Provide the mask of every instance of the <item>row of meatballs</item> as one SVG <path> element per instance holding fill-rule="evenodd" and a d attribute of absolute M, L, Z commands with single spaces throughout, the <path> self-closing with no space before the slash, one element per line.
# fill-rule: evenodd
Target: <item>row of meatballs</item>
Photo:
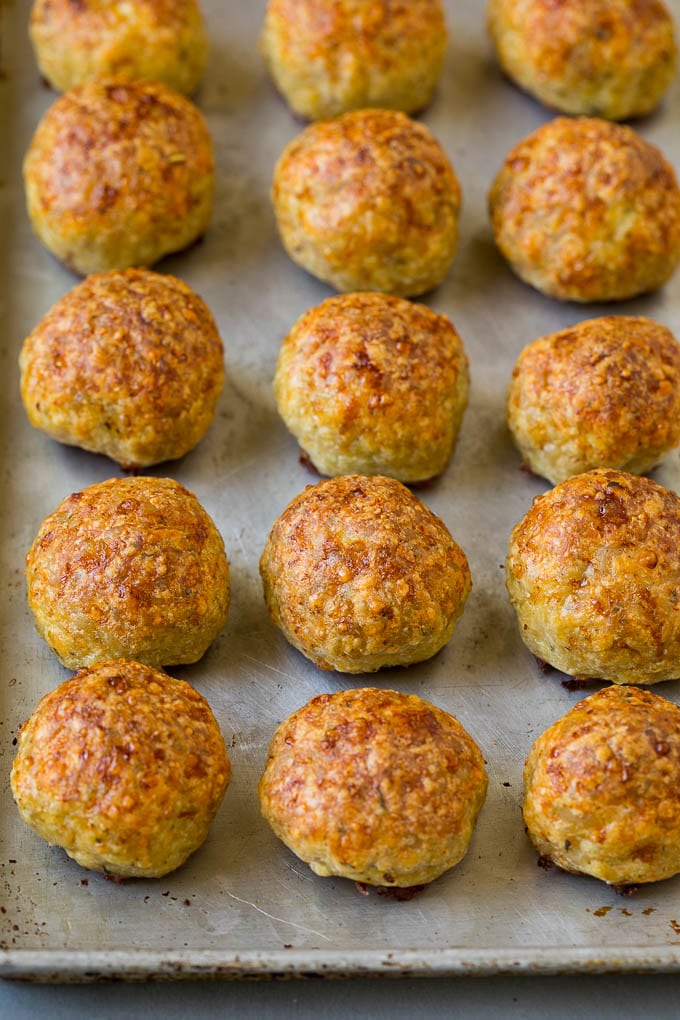
<path fill-rule="evenodd" d="M 229 781 L 230 764 L 208 703 L 192 688 L 143 663 L 196 661 L 228 609 L 228 568 L 221 537 L 195 497 L 173 480 L 140 477 L 102 482 L 68 498 L 45 520 L 27 557 L 29 597 L 38 629 L 68 666 L 89 665 L 43 699 L 20 732 L 11 785 L 23 819 L 86 866 L 123 876 L 161 875 L 178 866 L 203 841 Z M 536 741 L 526 763 L 524 816 L 529 834 L 540 852 L 564 868 L 624 885 L 666 878 L 680 870 L 680 815 L 674 793 L 680 767 L 680 709 L 635 685 L 677 675 L 666 654 L 678 646 L 676 553 L 680 500 L 646 478 L 600 469 L 571 479 L 539 499 L 513 533 L 507 564 L 509 588 L 526 641 L 530 627 L 577 655 L 587 648 L 616 670 L 617 684 L 583 700 Z M 272 741 L 260 788 L 261 809 L 277 835 L 319 874 L 345 876 L 363 884 L 412 889 L 436 878 L 463 858 L 488 786 L 482 751 L 454 717 L 412 695 L 361 688 L 317 697 L 280 725 Z M 272 617 L 293 644 L 323 668 L 360 672 L 429 658 L 449 639 L 470 588 L 468 562 L 442 522 L 398 481 L 381 477 L 348 476 L 310 486 L 288 506 L 273 526 L 260 562 L 264 591 Z M 633 658 L 636 675 L 625 675 L 620 663 Z"/>
<path fill-rule="evenodd" d="M 24 341 L 20 355 L 22 400 L 31 423 L 59 441 L 108 456 L 125 469 L 141 469 L 183 456 L 203 438 L 213 421 L 225 378 L 223 345 L 214 317 L 201 298 L 179 279 L 144 268 L 93 274 L 61 298 Z M 272 383 L 278 411 L 312 467 L 322 475 L 386 474 L 410 485 L 440 476 L 451 459 L 468 401 L 469 363 L 463 342 L 449 318 L 395 295 L 361 292 L 330 297 L 301 316 L 282 342 Z M 527 468 L 554 483 L 601 465 L 643 474 L 659 464 L 680 442 L 680 346 L 668 328 L 647 318 L 621 315 L 592 319 L 528 343 L 513 368 L 506 399 L 506 420 Z"/>
<path fill-rule="evenodd" d="M 452 715 L 417 696 L 368 687 L 317 696 L 281 723 L 273 737 L 258 788 L 261 811 L 276 835 L 318 875 L 353 879 L 362 891 L 373 885 L 406 899 L 459 862 L 466 854 L 487 790 L 487 772 L 480 747 Z M 206 700 L 188 684 L 135 661 L 105 661 L 80 672 L 44 697 L 20 733 L 10 784 L 22 818 L 46 841 L 61 847 L 82 866 L 120 878 L 160 877 L 182 865 L 203 843 L 229 784 L 231 765 L 220 730 Z M 541 854 L 562 868 L 624 887 L 668 878 L 680 871 L 680 814 L 675 793 L 680 775 L 680 709 L 665 699 L 640 688 L 611 686 L 581 701 L 536 740 L 525 763 L 523 814 L 528 836 Z"/>
<path fill-rule="evenodd" d="M 380 107 L 415 113 L 429 105 L 441 75 L 448 39 L 446 18 L 442 0 L 426 0 L 370 5 L 352 0 L 268 0 L 259 45 L 275 84 L 296 115 L 309 120 L 326 119 L 357 108 Z M 672 15 L 661 0 L 641 4 L 626 0 L 569 0 L 558 5 L 544 0 L 488 0 L 487 26 L 500 66 L 513 81 L 549 107 L 571 114 L 597 115 L 618 121 L 651 113 L 673 79 L 677 64 L 677 48 Z M 138 0 L 121 8 L 111 3 L 75 5 L 67 0 L 35 0 L 31 13 L 30 32 L 39 69 L 53 87 L 62 91 L 96 78 L 119 75 L 159 80 L 187 96 L 196 91 L 205 70 L 208 47 L 205 28 L 197 0 Z"/>
<path fill-rule="evenodd" d="M 472 585 L 468 560 L 444 523 L 401 483 L 385 476 L 346 475 L 318 482 L 293 499 L 273 524 L 259 562 L 264 594 L 271 617 L 292 644 L 321 668 L 355 675 L 427 660 L 449 642 Z M 230 601 L 228 561 L 220 533 L 195 496 L 174 480 L 142 477 L 108 479 L 69 496 L 44 520 L 26 557 L 28 597 L 38 630 L 65 666 L 76 669 L 106 658 L 134 658 L 156 667 L 198 661 L 225 625 Z M 680 677 L 680 497 L 647 478 L 604 468 L 573 476 L 538 498 L 511 533 L 506 563 L 506 583 L 524 642 L 537 656 L 571 676 L 647 685 Z"/>
<path fill-rule="evenodd" d="M 211 216 L 215 172 L 212 141 L 206 122 L 190 101 L 157 82 L 112 80 L 81 85 L 57 99 L 39 124 L 23 163 L 27 210 L 36 234 L 55 255 L 80 274 L 154 264 L 165 255 L 181 250 L 205 233 Z M 489 190 L 489 213 L 497 246 L 524 281 L 555 298 L 585 302 L 620 300 L 654 290 L 667 281 L 680 263 L 680 191 L 673 167 L 658 150 L 629 127 L 597 118 L 559 118 L 544 125 L 511 149 Z M 426 126 L 399 112 L 374 109 L 356 111 L 310 125 L 285 148 L 273 171 L 272 200 L 281 241 L 294 262 L 340 291 L 381 291 L 414 298 L 443 282 L 457 251 L 461 186 L 447 155 Z"/>

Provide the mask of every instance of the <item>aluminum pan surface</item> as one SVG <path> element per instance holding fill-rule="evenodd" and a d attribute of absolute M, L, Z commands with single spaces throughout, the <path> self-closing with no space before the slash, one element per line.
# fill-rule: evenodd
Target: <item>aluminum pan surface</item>
<path fill-rule="evenodd" d="M 270 385 L 280 340 L 297 316 L 331 292 L 289 262 L 277 241 L 268 196 L 272 167 L 284 144 L 301 129 L 265 76 L 256 45 L 265 1 L 203 0 L 212 40 L 211 64 L 197 102 L 208 118 L 218 149 L 218 193 L 212 225 L 203 243 L 159 267 L 186 279 L 214 309 L 224 341 L 228 380 L 214 427 L 199 447 L 180 462 L 153 471 L 174 476 L 196 492 L 223 532 L 232 570 L 233 603 L 227 628 L 200 664 L 174 672 L 193 683 L 211 702 L 230 749 L 234 779 L 205 846 L 178 872 L 161 880 L 116 884 L 83 870 L 43 843 L 18 820 L 5 778 L 0 827 L 0 975 L 51 980 L 182 975 L 465 973 L 680 969 L 680 877 L 623 899 L 600 882 L 539 869 L 520 817 L 522 763 L 533 738 L 584 694 L 567 692 L 556 675 L 542 674 L 519 640 L 500 570 L 509 531 L 545 484 L 522 473 L 503 424 L 504 394 L 512 364 L 523 345 L 537 336 L 612 309 L 656 317 L 680 335 L 680 274 L 658 295 L 613 307 L 558 305 L 516 281 L 494 250 L 485 212 L 486 189 L 509 147 L 551 116 L 501 78 L 491 59 L 480 2 L 447 3 L 452 38 L 439 95 L 424 117 L 449 153 L 465 190 L 460 249 L 448 280 L 425 301 L 454 320 L 471 358 L 472 394 L 455 457 L 442 480 L 418 493 L 443 518 L 468 555 L 475 585 L 463 618 L 449 646 L 428 664 L 360 679 L 322 673 L 293 651 L 267 620 L 256 567 L 266 535 L 276 515 L 312 478 L 298 462 L 296 445 L 277 418 Z M 260 816 L 255 791 L 271 733 L 280 720 L 315 694 L 367 683 L 416 692 L 454 713 L 482 745 L 488 761 L 490 790 L 467 858 L 408 904 L 360 894 L 350 882 L 318 878 L 273 838 Z M 24 214 L 19 165 L 35 125 L 54 97 L 40 82 L 25 34 L 29 3 L 1 7 L 4 61 L 0 112 L 6 129 L 0 198 L 9 233 L 2 249 L 3 507 L 0 552 L 3 567 L 0 769 L 8 776 L 16 730 L 42 694 L 68 676 L 35 633 L 25 599 L 22 559 L 43 517 L 68 493 L 119 472 L 105 459 L 59 446 L 28 426 L 20 403 L 16 360 L 22 339 L 56 299 L 78 282 L 33 239 Z M 680 167 L 680 86 L 677 80 L 662 109 L 637 127 Z M 654 477 L 671 488 L 680 489 L 680 455 L 676 453 Z M 673 681 L 656 690 L 678 702 L 680 684 Z"/>

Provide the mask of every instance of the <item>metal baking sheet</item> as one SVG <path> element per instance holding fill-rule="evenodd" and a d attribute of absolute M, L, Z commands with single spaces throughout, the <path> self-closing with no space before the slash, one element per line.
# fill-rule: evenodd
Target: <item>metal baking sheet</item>
<path fill-rule="evenodd" d="M 680 877 L 624 898 L 598 881 L 540 869 L 520 817 L 522 763 L 534 737 L 584 695 L 566 690 L 557 674 L 542 674 L 519 640 L 501 569 L 509 531 L 546 484 L 522 472 L 504 426 L 504 395 L 512 364 L 523 345 L 537 336 L 611 310 L 654 316 L 680 335 L 680 273 L 658 294 L 622 305 L 581 307 L 547 300 L 515 279 L 494 249 L 486 215 L 486 190 L 509 147 L 551 116 L 501 77 L 492 60 L 481 0 L 447 4 L 451 36 L 441 88 L 424 119 L 443 143 L 461 179 L 464 193 L 460 250 L 447 281 L 424 300 L 453 319 L 471 357 L 472 393 L 455 458 L 441 480 L 418 493 L 444 520 L 469 557 L 475 587 L 451 644 L 427 664 L 363 678 L 320 672 L 290 647 L 267 619 L 256 569 L 270 524 L 291 498 L 312 480 L 276 413 L 270 385 L 280 341 L 297 316 L 331 292 L 288 260 L 277 239 L 268 195 L 273 165 L 284 144 L 301 129 L 267 79 L 256 46 L 265 0 L 204 0 L 213 48 L 207 78 L 197 98 L 215 137 L 218 165 L 217 200 L 212 224 L 202 244 L 159 267 L 185 279 L 212 306 L 224 340 L 228 380 L 213 428 L 195 452 L 153 473 L 170 474 L 195 491 L 223 532 L 231 564 L 233 603 L 226 630 L 199 665 L 174 671 L 206 695 L 220 722 L 233 762 L 233 781 L 205 846 L 179 871 L 161 880 L 116 884 L 80 868 L 25 828 L 14 809 L 7 781 L 16 731 L 41 696 L 68 676 L 34 631 L 24 595 L 23 557 L 42 519 L 66 494 L 119 472 L 106 459 L 57 445 L 27 425 L 19 397 L 17 357 L 23 338 L 57 298 L 78 282 L 33 239 L 23 208 L 20 164 L 34 127 L 55 96 L 40 82 L 27 38 L 28 0 L 2 4 L 0 196 L 6 236 L 0 250 L 2 393 L 2 604 L 0 882 L 0 976 L 43 980 L 95 980 L 102 977 L 435 974 L 680 969 Z M 259 815 L 256 787 L 275 724 L 315 694 L 368 683 L 418 693 L 455 714 L 481 744 L 488 762 L 490 789 L 470 850 L 461 864 L 408 903 L 361 895 L 349 881 L 318 878 L 276 841 Z M 680 168 L 680 84 L 676 81 L 660 111 L 636 126 Z M 654 477 L 680 490 L 680 454 L 674 453 Z M 680 682 L 656 688 L 678 702 Z"/>

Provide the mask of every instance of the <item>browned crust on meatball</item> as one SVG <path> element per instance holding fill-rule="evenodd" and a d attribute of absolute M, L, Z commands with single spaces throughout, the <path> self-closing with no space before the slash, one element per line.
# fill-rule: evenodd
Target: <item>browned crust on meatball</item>
<path fill-rule="evenodd" d="M 54 88 L 63 91 L 92 80 L 114 77 L 157 80 L 185 95 L 195 92 L 205 69 L 208 47 L 203 20 L 197 0 L 135 0 L 124 5 L 116 0 L 34 0 L 29 25 L 31 39 L 40 71 Z"/>
<path fill-rule="evenodd" d="M 195 495 L 173 480 L 143 477 L 115 478 L 91 486 L 66 498 L 43 522 L 26 557 L 28 599 L 38 631 L 66 667 L 77 668 L 110 658 L 133 658 L 152 666 L 197 662 L 225 624 L 229 606 L 229 569 L 221 535 Z"/>
<path fill-rule="evenodd" d="M 260 562 L 265 599 L 272 619 L 291 643 L 319 667 L 349 673 L 370 672 L 388 666 L 411 664 L 432 657 L 450 638 L 472 585 L 466 557 L 446 528 L 445 524 L 399 482 L 391 478 L 352 475 L 332 479 L 307 488 L 290 503 L 271 528 Z"/>
<path fill-rule="evenodd" d="M 230 780 L 230 764 L 219 727 L 206 700 L 186 683 L 134 661 L 108 661 L 81 671 L 44 697 L 18 734 L 18 751 L 11 774 L 12 791 L 21 816 L 45 841 L 63 847 L 67 854 L 85 867 L 123 877 L 159 877 L 179 867 L 203 842 Z"/>
<path fill-rule="evenodd" d="M 27 206 L 34 230 L 46 247 L 75 271 L 84 274 L 118 268 L 152 265 L 165 255 L 185 248 L 205 231 L 210 217 L 214 184 L 213 144 L 206 122 L 196 107 L 188 100 L 158 82 L 109 80 L 78 86 L 59 98 L 49 109 L 38 126 L 23 164 Z"/>
<path fill-rule="evenodd" d="M 591 875 L 608 883 L 626 885 L 666 879 L 680 871 L 680 800 L 677 793 L 680 780 L 680 708 L 654 693 L 636 688 L 611 687 L 582 700 L 538 738 L 531 749 L 525 768 L 524 818 L 528 833 L 538 852 L 566 870 Z"/>
<path fill-rule="evenodd" d="M 22 399 L 31 423 L 59 441 L 107 455 L 125 468 L 140 468 L 185 455 L 205 435 L 213 419 L 224 379 L 223 348 L 214 318 L 205 303 L 181 280 L 147 270 L 132 269 L 92 275 L 59 300 L 25 340 L 20 356 Z"/>
<path fill-rule="evenodd" d="M 467 402 L 468 386 L 468 360 L 461 341 L 449 318 L 396 296 L 371 293 L 355 293 L 329 298 L 303 315 L 285 338 L 279 354 L 274 383 L 277 406 L 284 421 L 321 475 L 385 474 L 405 482 L 421 481 L 441 474 L 450 459 Z"/>
<path fill-rule="evenodd" d="M 521 279 L 553 297 L 581 302 L 620 300 L 656 289 L 669 279 L 680 261 L 680 192 L 674 170 L 659 149 L 644 140 L 629 127 L 594 118 L 558 118 L 535 131 L 511 150 L 489 191 L 489 208 L 496 244 Z"/>
<path fill-rule="evenodd" d="M 535 500 L 527 515 L 512 529 L 506 567 L 506 583 L 524 642 L 535 655 L 562 671 L 575 676 L 646 685 L 680 676 L 680 497 L 644 477 L 607 469 L 597 469 L 571 478 Z"/>
<path fill-rule="evenodd" d="M 441 0 L 395 0 L 368 4 L 363 0 L 268 0 L 261 40 L 261 48 L 273 79 L 296 114 L 311 120 L 329 118 L 354 109 L 376 107 L 415 113 L 425 108 L 430 101 L 440 75 L 448 34 Z"/>
<path fill-rule="evenodd" d="M 318 696 L 282 723 L 273 737 L 259 791 L 262 812 L 277 836 L 319 876 L 336 875 L 377 886 L 409 887 L 430 882 L 460 861 L 466 853 L 478 813 L 485 799 L 487 780 L 482 754 L 474 740 L 453 716 L 414 695 L 368 688 Z"/>
<path fill-rule="evenodd" d="M 673 20 L 667 7 L 659 0 L 552 0 L 490 0 L 488 8 L 488 26 L 502 68 L 516 83 L 545 104 L 566 113 L 599 116 L 617 120 L 644 115 L 654 109 L 673 79 L 678 62 Z"/>
<path fill-rule="evenodd" d="M 286 147 L 275 168 L 272 195 L 280 238 L 293 261 L 340 291 L 375 290 L 409 296 L 421 294 L 442 282 L 452 262 L 457 244 L 457 222 L 461 199 L 460 184 L 444 151 L 426 126 L 401 113 L 382 110 L 360 110 L 332 120 L 310 125 Z"/>
<path fill-rule="evenodd" d="M 640 474 L 650 470 L 680 443 L 680 345 L 668 328 L 645 317 L 608 316 L 586 321 L 533 341 L 521 353 L 513 369 L 507 396 L 507 420 L 515 441 L 529 469 L 555 483 L 595 467 L 613 467 Z"/>

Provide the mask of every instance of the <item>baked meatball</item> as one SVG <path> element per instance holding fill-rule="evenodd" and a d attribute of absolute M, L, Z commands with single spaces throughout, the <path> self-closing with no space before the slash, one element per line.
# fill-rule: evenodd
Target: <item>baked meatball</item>
<path fill-rule="evenodd" d="M 351 475 L 320 482 L 295 497 L 273 525 L 261 557 L 260 570 L 268 611 L 289 642 L 320 668 L 355 674 L 398 665 L 404 666 L 430 658 L 447 643 L 462 612 L 472 583 L 466 558 L 442 521 L 398 481 L 387 477 Z"/>
<path fill-rule="evenodd" d="M 406 296 L 417 296 L 443 282 L 456 252 L 461 189 L 449 159 L 426 126 L 399 112 L 371 109 L 354 112 L 309 126 L 286 147 L 275 168 L 272 195 L 278 228 L 284 247 L 295 262 L 339 291 L 384 291 Z"/>
<path fill-rule="evenodd" d="M 39 69 L 51 86 L 61 92 L 94 79 L 117 77 L 153 79 L 159 81 L 188 96 L 196 90 L 204 72 L 208 51 L 205 29 L 197 0 L 133 0 L 125 3 L 115 0 L 34 0 L 30 20 L 30 35 Z"/>
<path fill-rule="evenodd" d="M 642 317 L 612 316 L 589 320 L 534 341 L 523 350 L 515 364 L 507 396 L 507 420 L 516 443 L 529 469 L 555 483 L 598 466 L 619 468 L 636 473 L 645 473 L 659 463 L 669 451 L 680 444 L 680 345 L 666 327 Z"/>
<path fill-rule="evenodd" d="M 587 874 L 613 884 L 626 885 L 665 880 L 680 870 L 680 709 L 664 698 L 640 688 L 612 686 L 582 700 L 535 741 L 525 765 L 524 819 L 529 837 L 541 855 L 568 871 Z"/>
<path fill-rule="evenodd" d="M 278 359 L 273 386 L 280 415 L 317 470 L 324 475 L 359 474 L 386 474 L 405 482 L 418 482 L 442 473 L 451 456 L 467 402 L 468 390 L 468 361 L 461 341 L 450 320 L 404 298 L 376 293 L 355 293 L 329 298 L 302 316 L 284 340 Z"/>
<path fill-rule="evenodd" d="M 205 232 L 210 217 L 214 185 L 213 145 L 206 123 L 197 108 L 188 100 L 157 82 L 112 80 L 85 84 L 66 92 L 47 111 L 36 130 L 23 164 L 28 214 L 36 235 L 55 256 L 79 274 L 154 264 L 164 256 L 187 247 Z"/>
<path fill-rule="evenodd" d="M 565 113 L 590 115 L 620 120 L 647 114 L 655 108 L 674 77 L 677 59 L 673 20 L 666 6 L 658 0 L 531 0 L 489 0 L 488 25 L 501 67 L 517 84 L 544 104 Z"/>
<path fill-rule="evenodd" d="M 211 425 L 224 379 L 222 343 L 214 319 L 204 302 L 185 284 L 173 277 L 140 268 L 92 275 L 60 299 L 25 341 L 20 356 L 22 397 L 30 422 L 57 440 L 108 456 L 125 468 L 137 469 L 182 456 L 199 442 Z"/>
<path fill-rule="evenodd" d="M 22 819 L 50 844 L 56 844 L 83 867 L 122 877 L 159 877 L 179 867 L 203 843 L 230 780 L 230 764 L 220 729 L 206 700 L 190 685 L 132 660 L 104 661 L 81 671 L 45 696 L 19 732 L 18 749 L 11 775 L 12 791 Z"/>
<path fill-rule="evenodd" d="M 25 560 L 28 597 L 38 631 L 65 666 L 76 669 L 110 658 L 129 658 L 154 666 L 197 662 L 226 623 L 230 597 L 228 564 L 221 535 L 195 496 L 172 479 L 140 477 L 110 479 L 68 496 L 43 522 Z"/>
<path fill-rule="evenodd" d="M 628 298 L 656 289 L 669 279 L 680 261 L 680 191 L 673 168 L 659 150 L 626 126 L 594 118 L 558 118 L 536 130 L 510 151 L 489 192 L 490 217 L 497 246 L 521 279 L 554 298 L 579 302 L 608 301 Z"/>
<path fill-rule="evenodd" d="M 570 478 L 538 498 L 511 534 L 506 567 L 506 583 L 524 642 L 536 656 L 565 673 L 581 678 L 598 678 L 616 683 L 645 685 L 680 677 L 680 498 L 649 479 L 610 469 L 596 469 Z"/>
<path fill-rule="evenodd" d="M 447 29 L 441 0 L 401 0 L 389 3 L 367 3 L 363 0 L 268 0 L 261 39 L 261 48 L 274 82 L 296 114 L 311 120 L 325 119 L 358 108 L 378 107 L 414 113 L 426 107 L 431 99 L 440 76 L 447 42 Z"/>
<path fill-rule="evenodd" d="M 482 753 L 473 739 L 452 715 L 414 695 L 369 688 L 319 695 L 283 722 L 275 732 L 258 790 L 263 814 L 277 836 L 319 876 L 336 875 L 379 887 L 412 887 L 431 882 L 460 861 L 466 853 L 488 786 Z"/>

